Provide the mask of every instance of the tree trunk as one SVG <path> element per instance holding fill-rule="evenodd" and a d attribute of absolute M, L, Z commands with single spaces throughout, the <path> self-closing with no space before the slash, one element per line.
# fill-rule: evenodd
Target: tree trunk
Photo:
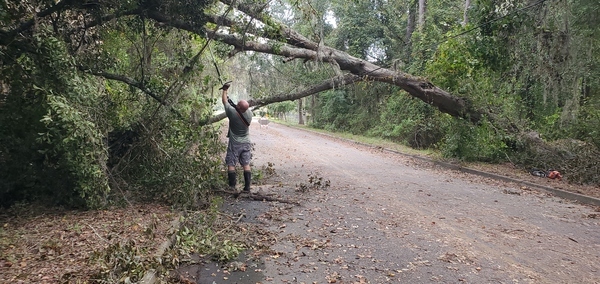
<path fill-rule="evenodd" d="M 589 83 L 589 80 L 584 76 L 581 80 L 581 85 L 580 98 L 579 103 L 580 101 L 580 106 L 584 104 L 586 100 L 590 95 L 591 89 L 591 87 Z"/>
<path fill-rule="evenodd" d="M 189 24 L 163 14 L 157 11 L 146 11 L 147 16 L 161 23 L 180 29 L 199 34 L 204 34 L 209 38 L 232 46 L 235 50 L 244 51 L 251 51 L 282 56 L 287 61 L 298 59 L 328 62 L 342 70 L 346 71 L 359 78 L 353 81 L 377 81 L 399 86 L 413 96 L 437 108 L 441 111 L 456 117 L 461 117 L 476 123 L 481 119 L 482 113 L 472 107 L 471 102 L 465 98 L 454 96 L 434 85 L 424 78 L 415 77 L 405 73 L 378 66 L 368 61 L 357 58 L 339 50 L 313 42 L 297 32 L 271 18 L 268 14 L 262 13 L 263 7 L 250 2 L 235 3 L 238 10 L 256 20 L 251 23 L 260 22 L 255 19 L 262 19 L 261 25 L 268 24 L 271 29 L 276 29 L 276 33 L 257 24 L 243 24 L 244 30 L 248 33 L 252 32 L 263 39 L 254 41 L 245 35 L 218 32 L 210 29 L 198 30 Z M 213 23 L 236 28 L 241 25 L 228 18 L 206 15 Z M 426 0 L 419 0 L 420 17 L 424 18 Z M 323 83 L 308 89 L 323 91 L 332 88 L 323 88 Z M 233 5 L 234 0 L 219 0 L 224 4 Z M 306 90 L 304 97 L 318 92 L 310 92 Z"/>
<path fill-rule="evenodd" d="M 286 45 L 280 46 L 275 46 L 271 44 L 249 41 L 244 38 L 229 34 L 214 33 L 210 34 L 217 40 L 218 40 L 242 50 L 250 50 L 258 52 L 278 55 L 290 58 L 301 58 L 311 60 L 316 60 L 321 57 L 321 60 L 335 64 L 342 70 L 348 71 L 361 79 L 354 81 L 377 81 L 395 85 L 400 87 L 406 91 L 411 95 L 437 108 L 441 111 L 457 117 L 462 117 L 474 122 L 478 122 L 482 115 L 479 111 L 472 109 L 471 103 L 464 98 L 453 96 L 449 93 L 437 87 L 424 78 L 415 77 L 405 73 L 378 66 L 368 61 L 351 56 L 344 52 L 325 46 L 320 46 L 320 52 L 322 56 L 318 57 L 316 51 Z M 307 96 L 317 92 L 315 92 L 305 94 Z M 331 88 L 326 88 L 321 90 L 322 91 Z"/>
<path fill-rule="evenodd" d="M 421 31 L 425 23 L 426 4 L 426 0 L 419 0 L 419 8 L 418 25 L 419 31 Z"/>
<path fill-rule="evenodd" d="M 463 27 L 467 25 L 468 23 L 468 10 L 470 6 L 470 0 L 465 0 L 465 4 L 463 18 L 463 24 L 462 22 Z"/>
<path fill-rule="evenodd" d="M 303 98 L 300 98 L 298 101 L 298 110 L 299 120 L 298 124 L 300 125 L 304 125 L 303 112 Z"/>
<path fill-rule="evenodd" d="M 416 13 L 416 8 L 414 4 L 416 4 L 416 2 L 411 2 L 413 3 L 409 5 L 407 21 L 407 28 L 405 38 L 405 62 L 407 65 L 410 64 L 411 60 L 412 50 L 412 36 L 415 29 Z"/>
<path fill-rule="evenodd" d="M 311 121 L 307 121 L 308 123 L 314 123 L 315 112 L 316 102 L 316 95 L 312 95 L 311 97 L 310 114 L 310 118 L 313 119 L 312 122 Z"/>

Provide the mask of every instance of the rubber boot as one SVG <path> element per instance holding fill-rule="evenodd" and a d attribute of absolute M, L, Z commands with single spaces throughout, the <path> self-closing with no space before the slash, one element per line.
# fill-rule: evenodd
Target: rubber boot
<path fill-rule="evenodd" d="M 251 171 L 244 171 L 243 176 L 244 174 L 244 179 L 245 185 L 243 190 L 245 191 L 243 192 L 250 192 L 251 176 Z"/>
<path fill-rule="evenodd" d="M 237 181 L 237 175 L 236 171 L 228 171 L 228 177 L 229 187 L 233 189 L 235 189 Z"/>

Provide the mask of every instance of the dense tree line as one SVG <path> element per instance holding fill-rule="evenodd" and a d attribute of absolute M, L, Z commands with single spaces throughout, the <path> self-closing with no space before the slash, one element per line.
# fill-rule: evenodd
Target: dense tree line
<path fill-rule="evenodd" d="M 481 120 L 458 119 L 436 111 L 426 101 L 411 100 L 405 92 L 385 85 L 365 84 L 325 93 L 318 96 L 313 126 L 385 137 L 417 147 L 438 149 L 447 157 L 473 161 L 512 162 L 524 168 L 556 168 L 568 173 L 571 181 L 598 183 L 599 175 L 598 148 L 600 144 L 598 102 L 598 36 L 599 6 L 589 1 L 443 1 L 434 3 L 423 1 L 332 1 L 329 8 L 338 18 L 338 27 L 327 37 L 333 47 L 384 66 L 407 71 L 413 75 L 428 78 L 437 86 L 468 101 L 472 108 L 483 114 Z"/>
<path fill-rule="evenodd" d="M 213 116 L 216 87 L 226 79 L 236 78 L 240 96 L 246 96 L 256 108 L 288 101 L 302 102 L 299 112 L 310 113 L 309 125 L 389 138 L 420 148 L 437 148 L 449 157 L 471 160 L 500 161 L 509 160 L 525 166 L 552 167 L 568 172 L 575 182 L 598 182 L 599 110 L 598 4 L 593 1 L 542 0 L 535 2 L 505 1 L 386 1 L 382 0 L 332 1 L 157 1 L 53 1 L 34 0 L 0 2 L 0 168 L 0 194 L 4 206 L 16 201 L 42 199 L 63 204 L 93 207 L 140 198 L 169 200 L 180 205 L 198 205 L 208 189 L 222 183 L 218 124 L 223 115 Z M 289 103 L 268 108 L 289 112 Z"/>

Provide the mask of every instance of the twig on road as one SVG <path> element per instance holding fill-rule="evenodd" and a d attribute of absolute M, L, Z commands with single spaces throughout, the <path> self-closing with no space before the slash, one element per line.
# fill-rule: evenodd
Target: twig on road
<path fill-rule="evenodd" d="M 246 197 L 249 199 L 257 201 L 262 201 L 277 202 L 289 204 L 293 204 L 299 206 L 300 204 L 299 202 L 291 200 L 274 197 L 269 196 L 256 193 L 244 193 L 240 194 L 239 192 L 230 191 L 221 189 L 217 189 L 216 192 L 219 192 L 229 194 L 237 198 L 240 197 Z"/>

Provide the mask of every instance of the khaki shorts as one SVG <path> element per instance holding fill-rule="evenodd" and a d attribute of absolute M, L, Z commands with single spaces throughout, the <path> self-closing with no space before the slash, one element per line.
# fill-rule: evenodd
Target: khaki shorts
<path fill-rule="evenodd" d="M 249 165 L 252 157 L 251 151 L 251 147 L 252 147 L 250 143 L 236 143 L 229 139 L 225 161 L 227 166 L 235 166 L 239 162 L 243 166 Z"/>

